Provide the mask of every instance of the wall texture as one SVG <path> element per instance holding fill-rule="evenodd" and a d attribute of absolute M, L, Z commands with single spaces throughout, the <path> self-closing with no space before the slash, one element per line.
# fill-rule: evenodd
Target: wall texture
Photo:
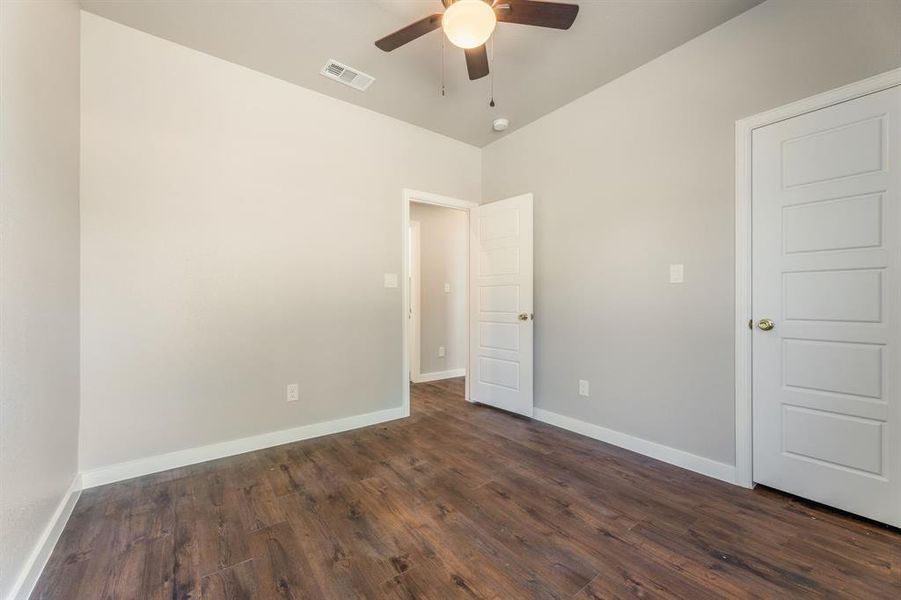
<path fill-rule="evenodd" d="M 79 207 L 79 9 L 76 1 L 21 2 L 4 0 L 0 5 L 0 162 L 2 166 L 0 209 L 0 483 L 0 597 L 7 598 L 59 505 L 65 501 L 77 472 L 79 401 Z"/>
<path fill-rule="evenodd" d="M 383 288 L 383 273 L 402 273 L 402 188 L 409 187 L 477 201 L 480 191 L 480 152 L 476 148 L 88 14 L 82 14 L 82 226 L 83 352 L 81 465 L 83 469 L 399 406 L 402 398 L 401 288 Z M 285 385 L 299 382 L 300 401 L 286 404 Z"/>
<path fill-rule="evenodd" d="M 420 222 L 420 320 L 421 324 L 420 347 L 420 372 L 424 374 L 466 368 L 466 319 L 468 262 L 468 221 L 465 211 L 418 203 L 411 203 L 410 220 Z M 445 357 L 438 357 L 439 346 L 447 348 Z M 445 292 L 445 283 L 450 283 L 450 292 Z"/>
<path fill-rule="evenodd" d="M 733 322 L 734 230 L 734 123 L 738 119 L 901 66 L 901 3 L 894 0 L 842 1 L 770 0 L 483 149 L 483 199 L 489 201 L 529 191 L 535 194 L 536 406 L 729 464 L 734 462 Z M 685 263 L 685 284 L 668 284 L 670 263 Z M 577 379 L 591 381 L 591 399 L 579 398 Z"/>

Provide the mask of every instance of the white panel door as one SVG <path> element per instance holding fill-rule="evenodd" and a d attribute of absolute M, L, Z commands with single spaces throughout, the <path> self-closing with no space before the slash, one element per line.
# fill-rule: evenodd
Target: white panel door
<path fill-rule="evenodd" d="M 894 88 L 754 130 L 753 137 L 753 397 L 753 481 L 900 527 L 901 524 L 901 353 L 901 126 L 901 88 Z M 762 318 L 773 320 L 773 329 L 760 328 Z"/>
<path fill-rule="evenodd" d="M 527 194 L 480 206 L 471 210 L 470 275 L 471 304 L 470 317 L 471 372 L 470 391 L 471 400 L 528 416 L 533 415 L 533 231 L 532 194 Z"/>

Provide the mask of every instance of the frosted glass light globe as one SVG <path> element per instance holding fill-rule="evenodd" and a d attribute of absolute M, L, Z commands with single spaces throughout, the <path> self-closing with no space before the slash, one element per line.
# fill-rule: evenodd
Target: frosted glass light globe
<path fill-rule="evenodd" d="M 484 44 L 490 37 L 496 25 L 497 20 L 493 8 L 487 3 L 482 0 L 458 0 L 449 6 L 444 13 L 442 21 L 442 26 L 447 37 L 455 46 L 466 49 L 475 48 Z"/>

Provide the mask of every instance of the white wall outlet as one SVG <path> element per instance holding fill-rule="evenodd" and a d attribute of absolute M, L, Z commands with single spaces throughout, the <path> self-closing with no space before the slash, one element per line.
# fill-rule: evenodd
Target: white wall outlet
<path fill-rule="evenodd" d="M 444 291 L 445 293 L 449 293 L 451 290 L 451 288 L 450 283 L 445 283 L 444 286 Z"/>
<path fill-rule="evenodd" d="M 446 354 L 446 350 L 444 346 L 440 346 L 438 349 L 438 356 L 441 357 L 445 357 Z"/>
<path fill-rule="evenodd" d="M 398 288 L 398 275 L 395 273 L 384 273 L 384 288 Z"/>
<path fill-rule="evenodd" d="M 589 382 L 586 380 L 579 380 L 579 396 L 589 397 Z"/>
<path fill-rule="evenodd" d="M 684 283 L 684 264 L 671 264 L 669 268 L 669 283 Z"/>
<path fill-rule="evenodd" d="M 288 384 L 286 390 L 286 402 L 295 402 L 299 400 L 299 385 L 295 383 L 296 384 Z"/>

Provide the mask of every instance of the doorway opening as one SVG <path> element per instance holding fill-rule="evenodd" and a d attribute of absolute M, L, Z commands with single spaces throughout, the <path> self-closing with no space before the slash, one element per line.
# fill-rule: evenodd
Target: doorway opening
<path fill-rule="evenodd" d="M 465 399 L 469 401 L 469 381 L 467 375 L 469 360 L 469 211 L 476 203 L 423 192 L 404 190 L 403 208 L 404 256 L 404 288 L 403 383 L 405 412 L 410 413 L 410 384 L 440 382 L 459 387 L 462 381 Z"/>
<path fill-rule="evenodd" d="M 533 375 L 534 312 L 533 305 L 533 195 L 528 193 L 480 205 L 475 203 L 412 190 L 404 190 L 402 209 L 403 248 L 402 363 L 401 378 L 404 414 L 410 415 L 411 335 L 416 328 L 412 323 L 411 239 L 418 230 L 421 245 L 426 234 L 420 221 L 419 229 L 410 229 L 412 204 L 425 204 L 464 211 L 468 236 L 465 253 L 467 272 L 460 294 L 464 300 L 465 342 L 463 348 L 465 373 L 464 396 L 466 401 L 476 402 L 529 417 L 534 414 Z M 419 377 L 422 377 L 424 356 L 430 351 L 419 335 Z M 440 281 L 442 294 L 447 287 L 448 281 Z M 432 343 L 431 351 L 440 351 L 440 347 Z M 422 306 L 422 285 L 420 281 L 420 302 Z"/>
<path fill-rule="evenodd" d="M 410 380 L 413 384 L 464 377 L 466 373 L 466 345 L 468 218 L 464 210 L 422 203 L 413 201 L 410 206 L 410 251 L 408 255 L 408 287 L 410 291 L 409 326 Z"/>

